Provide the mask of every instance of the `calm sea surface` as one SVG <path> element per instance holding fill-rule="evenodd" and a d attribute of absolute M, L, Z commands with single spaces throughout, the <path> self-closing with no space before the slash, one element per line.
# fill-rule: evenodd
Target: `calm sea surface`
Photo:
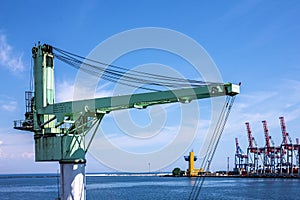
<path fill-rule="evenodd" d="M 195 179 L 184 177 L 167 177 L 145 176 L 87 176 L 87 200 L 102 199 L 140 199 L 144 200 L 179 199 L 177 200 L 187 199 L 191 191 Z M 202 188 L 200 195 L 200 199 L 251 199 L 255 200 L 260 199 L 300 199 L 300 179 L 280 179 L 240 178 L 217 178 L 207 177 Z M 0 199 L 27 200 L 41 199 L 44 200 L 54 200 L 57 196 L 58 192 L 57 183 L 57 178 L 53 175 L 0 175 Z"/>

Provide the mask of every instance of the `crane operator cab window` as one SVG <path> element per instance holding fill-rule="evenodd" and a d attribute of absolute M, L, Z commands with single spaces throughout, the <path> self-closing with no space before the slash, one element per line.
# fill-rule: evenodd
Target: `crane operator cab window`
<path fill-rule="evenodd" d="M 53 67 L 53 57 L 47 56 L 46 57 L 46 66 L 49 67 Z"/>

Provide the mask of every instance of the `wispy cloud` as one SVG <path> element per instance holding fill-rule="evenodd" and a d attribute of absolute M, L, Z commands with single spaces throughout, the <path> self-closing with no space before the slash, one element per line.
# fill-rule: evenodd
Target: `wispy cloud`
<path fill-rule="evenodd" d="M 6 103 L 8 104 L 4 104 L 0 107 L 3 109 L 10 112 L 15 111 L 17 107 L 17 102 L 15 101 L 10 101 L 8 102 Z"/>
<path fill-rule="evenodd" d="M 247 136 L 245 123 L 246 121 L 250 122 L 251 127 L 253 134 L 260 146 L 264 145 L 264 138 L 262 120 L 267 120 L 269 130 L 276 145 L 281 142 L 280 126 L 279 117 L 284 115 L 286 123 L 300 119 L 300 98 L 298 95 L 300 92 L 300 81 L 294 80 L 283 80 L 272 88 L 268 88 L 268 90 L 257 92 L 248 92 L 248 95 L 241 94 L 237 97 L 237 101 L 233 108 L 233 110 L 228 122 L 226 130 L 228 135 L 238 137 L 242 143 L 247 144 Z M 296 131 L 296 127 L 289 126 L 289 130 Z"/>
<path fill-rule="evenodd" d="M 73 99 L 74 89 L 74 84 L 72 82 L 65 80 L 60 80 L 58 85 L 57 83 L 56 86 L 56 101 L 58 102 L 62 102 L 71 101 Z"/>
<path fill-rule="evenodd" d="M 27 159 L 32 160 L 33 156 L 34 158 L 34 153 L 32 147 L 33 143 L 32 136 L 30 135 L 24 134 L 20 134 L 10 129 L 2 129 L 4 128 L 0 129 L 0 137 L 1 135 L 0 142 L 0 159 Z M 3 133 L 7 133 L 8 134 L 3 134 Z"/>
<path fill-rule="evenodd" d="M 17 101 L 14 99 L 10 97 L 4 95 L 0 95 L 0 109 L 5 111 L 12 112 L 16 110 L 18 105 Z"/>
<path fill-rule="evenodd" d="M 25 152 L 21 154 L 21 157 L 27 159 L 33 159 L 35 154 L 33 153 L 35 152 Z"/>
<path fill-rule="evenodd" d="M 144 152 L 149 152 L 155 151 L 167 145 L 174 140 L 174 139 L 178 133 L 180 126 L 169 126 L 165 127 L 156 134 L 153 136 L 153 132 L 146 130 L 143 132 L 138 133 L 141 135 L 145 135 L 152 136 L 153 137 L 145 138 L 133 137 L 126 134 L 118 133 L 114 133 L 106 134 L 106 136 L 111 143 L 124 149 L 135 152 L 139 153 Z"/>
<path fill-rule="evenodd" d="M 80 92 L 80 95 L 78 94 L 75 94 L 75 89 L 74 91 L 75 85 L 76 84 L 72 81 L 65 80 L 61 80 L 60 80 L 58 85 L 57 83 L 56 94 L 56 100 L 57 102 L 61 102 L 72 101 L 79 96 L 80 96 L 80 100 L 81 99 L 84 99 L 91 98 L 89 94 L 85 95 L 85 91 L 82 91 L 80 88 L 76 90 L 76 92 Z M 108 84 L 104 84 L 104 85 L 97 87 L 95 92 L 93 96 L 96 98 L 112 96 L 112 91 L 107 89 L 106 88 Z"/>
<path fill-rule="evenodd" d="M 24 67 L 25 69 L 22 59 L 22 54 L 14 52 L 13 49 L 13 47 L 7 42 L 6 35 L 4 35 L 0 30 L 0 66 L 14 73 L 16 73 L 24 71 Z"/>

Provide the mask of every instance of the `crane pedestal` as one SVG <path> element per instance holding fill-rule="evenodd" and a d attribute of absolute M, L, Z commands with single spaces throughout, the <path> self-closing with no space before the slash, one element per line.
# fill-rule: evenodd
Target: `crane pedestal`
<path fill-rule="evenodd" d="M 80 162 L 81 163 L 76 163 L 60 162 L 60 166 L 61 194 L 61 198 L 64 200 L 85 200 L 85 195 L 86 197 L 85 190 L 85 185 L 86 181 L 85 180 L 85 165 L 87 164 Z"/>

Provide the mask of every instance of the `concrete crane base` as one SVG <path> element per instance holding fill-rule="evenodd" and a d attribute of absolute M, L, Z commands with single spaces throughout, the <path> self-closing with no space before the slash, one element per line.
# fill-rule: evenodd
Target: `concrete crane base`
<path fill-rule="evenodd" d="M 61 191 L 61 199 L 64 200 L 85 200 L 85 171 L 85 163 L 60 163 L 60 171 Z"/>

